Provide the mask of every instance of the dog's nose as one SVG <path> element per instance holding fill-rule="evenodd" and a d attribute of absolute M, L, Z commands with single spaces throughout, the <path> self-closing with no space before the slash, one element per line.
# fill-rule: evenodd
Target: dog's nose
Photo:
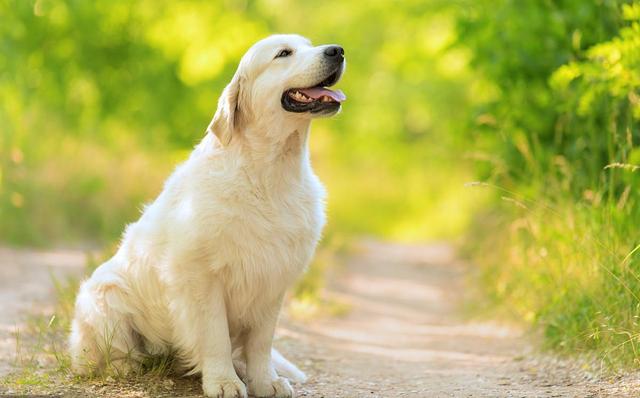
<path fill-rule="evenodd" d="M 344 59 L 344 50 L 341 46 L 333 45 L 332 46 L 328 46 L 324 51 L 325 56 L 333 60 L 340 60 Z"/>

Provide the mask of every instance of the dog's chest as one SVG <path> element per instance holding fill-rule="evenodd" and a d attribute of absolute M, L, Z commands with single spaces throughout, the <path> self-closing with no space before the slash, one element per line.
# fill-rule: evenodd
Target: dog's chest
<path fill-rule="evenodd" d="M 325 219 L 322 198 L 322 188 L 317 181 L 310 180 L 283 192 L 274 192 L 248 186 L 236 204 L 235 212 L 227 228 L 226 234 L 238 258 L 234 262 L 249 271 L 256 271 L 264 268 L 269 271 L 281 271 L 294 272 L 304 267 L 312 254 L 321 232 Z"/>
<path fill-rule="evenodd" d="M 234 298 L 229 301 L 229 315 L 232 323 L 243 324 L 251 324 L 264 313 L 263 307 L 272 305 L 301 274 L 311 259 L 320 236 L 325 220 L 322 188 L 318 181 L 311 181 L 281 195 L 270 195 L 264 191 L 248 190 L 243 193 L 244 197 L 238 199 L 234 216 L 225 227 L 224 240 L 227 265 L 224 272 L 229 283 L 225 284 L 228 296 Z"/>

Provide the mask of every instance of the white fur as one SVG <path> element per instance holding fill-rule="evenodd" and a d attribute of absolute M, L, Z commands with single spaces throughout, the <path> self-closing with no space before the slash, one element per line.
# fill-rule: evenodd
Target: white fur
<path fill-rule="evenodd" d="M 202 372 L 204 393 L 211 397 L 245 397 L 248 392 L 257 396 L 290 397 L 293 393 L 286 378 L 303 382 L 305 374 L 271 348 L 273 334 L 285 290 L 299 277 L 311 259 L 325 223 L 324 189 L 311 168 L 307 144 L 311 115 L 286 112 L 279 103 L 282 93 L 289 88 L 311 86 L 318 83 L 323 72 L 322 47 L 312 47 L 307 39 L 294 35 L 275 35 L 256 43 L 243 58 L 234 77 L 221 96 L 218 109 L 206 136 L 184 164 L 180 165 L 166 183 L 160 196 L 145 209 L 140 219 L 126 228 L 120 248 L 113 258 L 101 265 L 81 287 L 78 295 L 70 340 L 73 369 L 79 373 L 103 370 L 107 364 L 126 371 L 147 355 L 176 352 L 184 367 L 192 373 Z M 290 58 L 273 58 L 283 46 L 295 50 Z M 232 351 L 236 356 L 235 366 L 248 385 L 238 377 L 232 361 Z"/>

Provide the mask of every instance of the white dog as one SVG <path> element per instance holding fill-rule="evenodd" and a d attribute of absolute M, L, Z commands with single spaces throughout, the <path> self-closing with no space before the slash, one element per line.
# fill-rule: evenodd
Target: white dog
<path fill-rule="evenodd" d="M 99 371 L 109 366 L 126 371 L 148 355 L 174 352 L 191 374 L 201 372 L 204 392 L 209 397 L 246 397 L 248 393 L 260 397 L 291 397 L 293 393 L 287 378 L 300 382 L 306 376 L 271 348 L 273 335 L 285 291 L 303 272 L 311 259 L 325 222 L 323 187 L 311 168 L 307 144 L 311 120 L 315 117 L 335 115 L 340 109 L 345 94 L 325 88 L 339 81 L 345 67 L 343 48 L 333 45 L 313 47 L 307 39 L 296 35 L 274 35 L 256 43 L 243 57 L 235 74 L 219 100 L 218 108 L 205 137 L 185 162 L 168 179 L 160 196 L 146 208 L 139 221 L 128 226 L 119 249 L 113 258 L 101 265 L 81 287 L 77 299 L 70 341 L 72 368 L 79 373 Z"/>

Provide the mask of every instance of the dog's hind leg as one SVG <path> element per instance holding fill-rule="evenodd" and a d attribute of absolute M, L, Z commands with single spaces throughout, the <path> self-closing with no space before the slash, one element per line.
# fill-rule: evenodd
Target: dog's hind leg
<path fill-rule="evenodd" d="M 275 369 L 279 376 L 285 377 L 291 381 L 297 383 L 302 383 L 306 382 L 307 378 L 304 372 L 295 365 L 280 354 L 277 350 L 272 348 L 271 353 L 272 362 Z"/>
<path fill-rule="evenodd" d="M 97 371 L 102 364 L 103 358 L 97 346 L 96 337 L 91 326 L 84 322 L 74 319 L 71 329 L 71 334 L 69 338 L 69 352 L 71 360 L 72 371 L 76 374 L 81 375 L 88 375 Z"/>
<path fill-rule="evenodd" d="M 272 364 L 278 375 L 278 376 L 287 378 L 290 381 L 296 383 L 304 383 L 308 380 L 306 374 L 295 365 L 287 359 L 274 348 L 271 349 L 271 356 Z M 247 371 L 246 368 L 246 359 L 244 356 L 243 347 L 239 347 L 233 351 L 233 362 L 235 370 L 241 379 L 246 380 Z"/>
<path fill-rule="evenodd" d="M 72 370 L 78 374 L 84 375 L 99 372 L 112 372 L 122 376 L 137 368 L 137 363 L 141 358 L 139 337 L 129 323 L 126 308 L 123 304 L 118 286 L 104 281 L 96 282 L 90 279 L 81 286 L 76 302 L 75 313 L 69 342 Z"/>

